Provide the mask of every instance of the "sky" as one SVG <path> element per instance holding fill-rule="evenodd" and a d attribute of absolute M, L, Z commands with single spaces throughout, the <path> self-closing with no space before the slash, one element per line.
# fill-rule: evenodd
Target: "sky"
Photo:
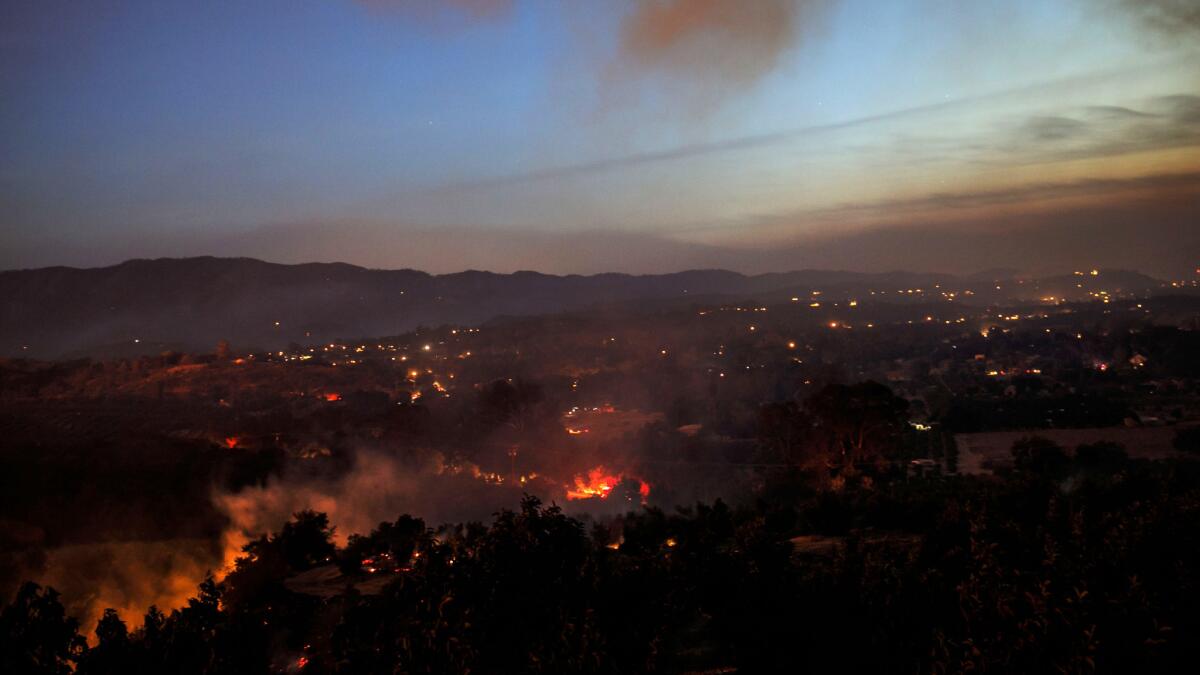
<path fill-rule="evenodd" d="M 99 266 L 139 257 L 248 256 L 281 262 L 333 261 L 435 272 L 531 269 L 553 273 L 654 272 L 720 267 L 751 273 L 809 268 L 970 272 L 999 267 L 1042 273 L 1097 266 L 1137 269 L 1173 279 L 1200 270 L 1200 4 L 1192 0 L 493 0 L 0 0 L 0 270 L 54 265 Z"/>

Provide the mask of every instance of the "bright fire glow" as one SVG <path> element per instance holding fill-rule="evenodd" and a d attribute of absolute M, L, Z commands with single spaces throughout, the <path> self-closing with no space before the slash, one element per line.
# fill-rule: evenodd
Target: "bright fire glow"
<path fill-rule="evenodd" d="M 598 498 L 606 500 L 615 487 L 626 478 L 623 474 L 609 471 L 602 465 L 589 470 L 586 476 L 577 475 L 574 480 L 574 486 L 567 489 L 566 496 L 568 500 L 576 500 Z M 639 494 L 644 501 L 650 495 L 650 485 L 643 481 L 634 478 L 639 482 Z"/>

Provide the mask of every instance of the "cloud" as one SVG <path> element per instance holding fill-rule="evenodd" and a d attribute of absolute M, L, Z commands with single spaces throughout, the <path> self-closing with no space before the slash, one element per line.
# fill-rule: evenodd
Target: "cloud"
<path fill-rule="evenodd" d="M 1149 114 L 1123 106 L 1107 105 L 1088 106 L 1085 112 L 1089 115 L 1105 119 L 1139 119 L 1149 117 Z"/>
<path fill-rule="evenodd" d="M 862 249 L 883 256 L 895 234 L 916 230 L 942 230 L 949 234 L 992 234 L 1013 229 L 1015 223 L 1027 223 L 1032 230 L 1056 230 L 1061 215 L 1108 210 L 1106 217 L 1124 213 L 1123 224 L 1133 228 L 1148 227 L 1148 223 L 1130 219 L 1130 213 L 1144 214 L 1145 221 L 1155 218 L 1176 224 L 1182 218 L 1200 216 L 1200 170 L 1116 178 L 1095 177 L 1060 181 L 1040 181 L 999 188 L 931 192 L 916 196 L 841 203 L 827 207 L 797 209 L 759 217 L 710 224 L 685 233 L 689 239 L 707 241 L 714 247 L 707 252 L 738 270 L 763 269 L 757 266 L 775 258 L 765 252 L 765 246 L 833 247 L 839 251 L 838 242 L 852 241 Z M 916 252 L 903 248 L 886 253 L 898 268 L 925 271 L 952 271 L 944 267 L 929 267 L 921 257 L 908 255 Z M 1013 238 L 1030 250 L 1038 250 L 1039 233 L 1023 232 Z M 751 266 L 739 268 L 729 255 L 730 250 L 761 251 L 744 259 Z M 1172 250 L 1170 240 L 1162 242 L 1161 251 Z M 868 268 L 840 263 L 848 269 L 863 270 Z M 1144 269 L 1163 269 L 1153 264 Z M 976 252 L 986 256 L 986 247 Z M 970 265 L 958 271 L 973 271 Z M 737 240 L 727 236 L 736 231 Z M 1103 239 L 1087 242 L 1094 246 Z M 1109 253 L 1120 254 L 1116 246 Z M 720 241 L 730 248 L 720 248 Z"/>
<path fill-rule="evenodd" d="M 1173 147 L 1177 148 L 1200 145 L 1200 96 L 1181 94 L 1148 100 L 1143 110 L 1112 106 L 1094 106 L 1053 116 L 1035 116 L 1026 120 L 990 150 L 998 151 L 999 156 L 1015 154 L 1023 156 L 1025 161 L 1055 161 L 1085 158 L 1100 158 Z"/>
<path fill-rule="evenodd" d="M 1180 39 L 1189 40 L 1200 36 L 1200 3 L 1195 0 L 1116 0 L 1122 7 L 1133 14 L 1147 27 L 1165 38 L 1172 40 Z"/>
<path fill-rule="evenodd" d="M 977 104 L 1003 100 L 1008 97 L 1052 92 L 1081 81 L 1090 83 L 1099 77 L 1132 76 L 1138 73 L 1122 71 L 1115 73 L 1059 78 L 976 96 L 941 101 L 833 122 L 677 146 L 659 150 L 615 156 L 594 160 L 447 184 L 420 193 L 438 194 L 487 189 L 573 178 L 644 166 L 786 144 L 804 138 L 880 123 L 903 120 Z M 1142 148 L 1161 147 L 1172 138 L 1190 139 L 1200 113 L 1200 97 L 1188 95 L 1162 97 L 1150 101 L 1147 112 L 1114 105 L 1091 106 L 1078 111 L 1022 119 L 1016 130 L 1004 130 L 1000 136 L 978 139 L 921 137 L 908 139 L 910 143 L 929 148 L 942 145 L 947 152 L 965 149 L 987 150 L 989 159 L 1010 154 L 1013 149 L 1027 150 L 1040 134 L 1042 141 L 1075 138 L 1096 140 L 1095 136 L 1083 132 L 1101 130 L 1111 134 L 1122 124 L 1129 126 L 1140 120 L 1147 125 L 1133 130 L 1135 134 L 1124 139 L 1124 143 Z M 1093 152 L 1114 152 L 1117 144 L 1110 142 L 1107 150 L 1096 147 Z"/>
<path fill-rule="evenodd" d="M 1180 94 L 1150 98 L 1137 107 L 1110 105 L 1093 105 L 1064 108 L 1039 114 L 1011 116 L 999 119 L 988 126 L 974 127 L 965 133 L 949 134 L 908 133 L 896 136 L 891 143 L 891 162 L 910 166 L 930 162 L 955 162 L 959 164 L 1015 167 L 1078 160 L 1100 160 L 1136 153 L 1200 146 L 1200 96 Z"/>
<path fill-rule="evenodd" d="M 917 215 L 924 219 L 940 219 L 946 216 L 961 218 L 963 212 L 1012 205 L 1035 206 L 1048 201 L 1077 198 L 1088 199 L 1142 194 L 1157 195 L 1186 193 L 1193 194 L 1200 193 L 1200 171 L 1178 173 L 1156 174 L 1126 178 L 1090 178 L 1072 181 L 1046 181 L 1000 189 L 971 191 L 937 192 L 915 198 L 884 200 L 866 203 L 845 204 L 834 208 L 792 214 L 789 218 L 799 217 L 839 222 L 867 217 L 879 220 L 903 221 Z"/>
<path fill-rule="evenodd" d="M 576 177 L 641 166 L 770 146 L 788 142 L 802 137 L 836 131 L 874 123 L 900 119 L 922 113 L 937 111 L 968 102 L 967 100 L 945 101 L 835 122 L 679 146 L 663 150 L 631 154 L 525 172 L 449 184 L 427 192 L 436 193 L 482 189 Z"/>
<path fill-rule="evenodd" d="M 1190 125 L 1200 125 L 1200 96 L 1194 95 L 1173 95 L 1158 99 L 1159 104 L 1165 114 L 1177 124 Z"/>
<path fill-rule="evenodd" d="M 1035 141 L 1052 141 L 1075 137 L 1086 132 L 1086 124 L 1082 121 L 1066 117 L 1052 116 L 1034 116 L 1027 121 L 1022 130 L 1031 139 Z"/>
<path fill-rule="evenodd" d="M 1133 179 L 1127 182 L 1090 181 L 1064 186 L 1049 184 L 1020 189 L 979 194 L 932 195 L 900 205 L 900 212 L 887 214 L 887 204 L 879 203 L 873 226 L 865 228 L 833 227 L 820 236 L 798 234 L 808 231 L 800 214 L 792 222 L 792 237 L 782 237 L 768 247 L 718 249 L 716 266 L 750 272 L 813 268 L 863 271 L 918 270 L 925 272 L 971 273 L 992 267 L 1009 267 L 1027 272 L 1050 273 L 1088 266 L 1134 269 L 1166 278 L 1190 272 L 1195 266 L 1195 251 L 1200 249 L 1200 229 L 1194 226 L 1200 216 L 1200 174 Z M 1129 190 L 1107 200 L 1063 199 L 1034 210 L 1002 208 L 1026 198 L 1037 199 L 1064 189 L 1073 197 L 1108 196 L 1106 190 Z M 958 207 L 933 219 L 925 209 L 940 203 Z M 780 219 L 780 231 L 786 230 L 786 221 Z"/>

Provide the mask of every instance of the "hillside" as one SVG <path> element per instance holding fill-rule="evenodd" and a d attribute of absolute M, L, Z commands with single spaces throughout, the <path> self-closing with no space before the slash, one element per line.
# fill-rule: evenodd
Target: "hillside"
<path fill-rule="evenodd" d="M 438 275 L 411 270 L 374 270 L 341 263 L 275 264 L 253 259 L 199 257 L 182 259 L 133 260 L 110 267 L 83 269 L 60 267 L 0 272 L 0 355 L 40 357 L 153 353 L 166 349 L 205 349 L 224 338 L 240 348 L 277 348 L 292 342 L 313 343 L 337 338 L 397 334 L 421 325 L 476 324 L 498 316 L 538 314 L 616 304 L 687 304 L 703 298 L 774 300 L 788 297 L 833 299 L 861 297 L 874 292 L 898 302 L 939 299 L 953 292 L 957 301 L 984 303 L 999 300 L 1037 300 L 1044 292 L 1040 282 L 899 272 L 876 274 L 811 270 L 750 276 L 722 270 L 699 270 L 657 275 L 600 274 L 559 276 L 530 272 L 503 274 L 475 271 Z M 1064 277 L 1046 281 L 1055 294 L 1083 296 L 1098 284 L 1110 286 L 1109 293 L 1152 294 L 1162 283 L 1134 272 L 1105 272 L 1102 277 Z"/>

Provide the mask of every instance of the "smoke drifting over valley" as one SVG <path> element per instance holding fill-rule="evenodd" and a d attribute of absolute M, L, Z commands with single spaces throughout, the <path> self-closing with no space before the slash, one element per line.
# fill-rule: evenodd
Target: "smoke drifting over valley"
<path fill-rule="evenodd" d="M 381 522 L 394 520 L 400 514 L 411 514 L 422 518 L 432 525 L 445 523 L 486 520 L 501 506 L 516 507 L 522 492 L 521 484 L 504 486 L 479 477 L 480 469 L 473 464 L 449 465 L 437 454 L 422 461 L 406 461 L 380 450 L 358 452 L 348 470 L 343 473 L 313 475 L 298 466 L 281 476 L 270 478 L 262 485 L 214 495 L 214 504 L 229 517 L 231 525 L 224 538 L 239 547 L 249 539 L 275 531 L 299 511 L 312 510 L 326 513 L 336 528 L 336 540 L 343 545 L 351 534 L 369 532 Z"/>

